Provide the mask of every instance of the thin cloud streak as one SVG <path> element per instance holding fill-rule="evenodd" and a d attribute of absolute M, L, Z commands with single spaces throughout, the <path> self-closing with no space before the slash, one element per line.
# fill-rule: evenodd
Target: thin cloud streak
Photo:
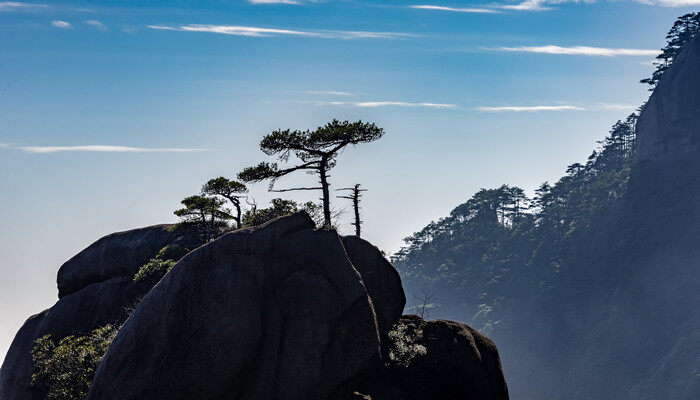
<path fill-rule="evenodd" d="M 36 11 L 40 9 L 44 9 L 49 7 L 48 5 L 44 4 L 27 3 L 17 2 L 0 2 L 0 12 L 9 12 Z"/>
<path fill-rule="evenodd" d="M 408 102 L 386 101 L 349 102 L 337 101 L 332 101 L 330 102 L 317 102 L 316 105 L 350 106 L 371 108 L 392 106 L 401 107 L 418 107 L 442 109 L 454 109 L 458 107 L 456 104 L 448 104 L 424 102 Z"/>
<path fill-rule="evenodd" d="M 41 154 L 46 154 L 60 152 L 109 152 L 132 153 L 146 153 L 169 152 L 173 152 L 177 153 L 184 152 L 195 152 L 206 151 L 209 149 L 177 148 L 146 148 L 119 146 L 91 145 L 86 146 L 50 146 L 28 147 L 19 147 L 17 148 L 28 153 Z"/>
<path fill-rule="evenodd" d="M 72 29 L 73 27 L 70 23 L 62 20 L 53 20 L 51 23 L 51 25 L 57 28 L 64 29 Z"/>
<path fill-rule="evenodd" d="M 84 22 L 87 24 L 99 30 L 106 31 L 108 30 L 108 27 L 99 21 L 97 20 L 88 20 Z"/>
<path fill-rule="evenodd" d="M 409 8 L 426 10 L 443 11 L 461 13 L 499 13 L 498 10 L 479 8 L 458 8 L 442 6 L 434 5 L 410 5 Z"/>
<path fill-rule="evenodd" d="M 659 50 L 641 49 L 613 48 L 605 48 L 585 46 L 564 47 L 555 45 L 547 45 L 545 46 L 529 46 L 507 47 L 500 47 L 494 50 L 512 52 L 522 52 L 543 54 L 566 55 L 602 56 L 604 57 L 627 56 L 655 56 L 659 54 Z"/>
<path fill-rule="evenodd" d="M 529 112 L 552 111 L 577 111 L 586 110 L 586 108 L 577 106 L 567 105 L 552 106 L 542 105 L 537 106 L 513 106 L 491 107 L 480 107 L 474 108 L 479 111 L 492 112 Z"/>
<path fill-rule="evenodd" d="M 224 25 L 209 25 L 191 24 L 189 25 L 176 26 L 158 25 L 149 25 L 148 28 L 157 30 L 214 33 L 239 36 L 256 37 L 268 37 L 291 36 L 320 38 L 343 39 L 382 38 L 386 39 L 393 38 L 413 36 L 413 35 L 404 33 L 382 32 L 350 31 L 318 30 L 312 31 L 308 31 L 285 29 L 265 28 L 246 26 Z"/>
<path fill-rule="evenodd" d="M 658 0 L 656 1 L 652 1 L 651 4 L 667 7 L 677 7 L 696 6 L 700 5 L 700 0 Z M 641 1 L 639 2 L 646 3 L 645 1 Z"/>
<path fill-rule="evenodd" d="M 292 0 L 248 0 L 249 3 L 257 5 L 274 4 L 281 4 L 294 5 L 298 5 L 302 3 L 300 1 Z"/>
<path fill-rule="evenodd" d="M 346 96 L 350 96 L 354 94 L 350 92 L 334 91 L 303 91 L 303 93 L 304 93 L 312 95 L 331 95 Z"/>

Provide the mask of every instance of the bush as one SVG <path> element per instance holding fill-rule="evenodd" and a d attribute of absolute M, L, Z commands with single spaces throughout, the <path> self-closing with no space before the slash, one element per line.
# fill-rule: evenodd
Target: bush
<path fill-rule="evenodd" d="M 95 373 L 96 368 L 109 347 L 118 329 L 112 325 L 107 325 L 93 331 L 90 335 L 82 336 L 68 336 L 55 343 L 49 334 L 36 340 L 31 353 L 34 362 L 31 386 L 45 393 L 48 400 L 82 400 L 86 398 L 90 385 Z"/>
<path fill-rule="evenodd" d="M 420 325 L 416 329 L 400 323 L 395 325 L 394 329 L 388 332 L 389 344 L 389 350 L 387 366 L 408 367 L 416 356 L 425 355 L 427 351 L 425 347 L 417 342 L 423 337 L 423 332 Z"/>
<path fill-rule="evenodd" d="M 155 257 L 150 259 L 148 263 L 142 266 L 134 276 L 133 281 L 136 282 L 141 281 L 154 276 L 162 277 L 166 273 L 175 265 L 177 261 L 187 253 L 187 249 L 183 249 L 177 245 L 171 244 L 173 245 L 168 245 L 161 249 Z"/>

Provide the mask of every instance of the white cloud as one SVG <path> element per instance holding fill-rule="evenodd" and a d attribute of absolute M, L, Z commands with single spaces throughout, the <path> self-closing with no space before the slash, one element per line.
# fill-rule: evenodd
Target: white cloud
<path fill-rule="evenodd" d="M 345 106 L 366 107 L 371 108 L 391 106 L 402 107 L 422 107 L 427 108 L 450 109 L 454 109 L 458 107 L 456 104 L 447 104 L 423 102 L 408 102 L 386 101 L 351 102 L 332 101 L 330 102 L 317 102 L 316 105 L 328 105 Z"/>
<path fill-rule="evenodd" d="M 458 8 L 442 6 L 432 5 L 411 5 L 410 8 L 428 10 L 442 11 L 462 13 L 498 13 L 499 11 L 491 9 L 479 8 Z"/>
<path fill-rule="evenodd" d="M 637 49 L 615 48 L 606 48 L 583 46 L 564 47 L 553 45 L 547 45 L 545 46 L 530 46 L 508 47 L 500 47 L 495 50 L 514 52 L 524 52 L 546 54 L 569 55 L 602 56 L 606 57 L 623 56 L 655 56 L 659 54 L 659 50 Z"/>
<path fill-rule="evenodd" d="M 196 32 L 205 32 L 239 36 L 260 37 L 292 36 L 324 38 L 345 39 L 378 38 L 394 38 L 408 36 L 412 35 L 402 33 L 382 32 L 350 31 L 319 30 L 313 31 L 307 31 L 284 29 L 265 28 L 245 26 L 223 25 L 211 25 L 189 24 L 191 25 L 174 26 L 152 25 L 146 26 L 151 29 L 175 31 Z"/>
<path fill-rule="evenodd" d="M 541 105 L 537 106 L 513 106 L 491 107 L 478 107 L 475 109 L 479 111 L 494 112 L 528 112 L 551 111 L 575 111 L 586 110 L 586 108 L 578 106 L 566 105 L 549 106 L 545 105 Z"/>
<path fill-rule="evenodd" d="M 314 95 L 329 95 L 348 96 L 352 95 L 354 94 L 349 92 L 335 91 L 304 91 L 303 93 Z"/>
<path fill-rule="evenodd" d="M 657 1 L 653 3 L 661 6 L 670 7 L 676 7 L 695 6 L 700 5 L 700 0 L 657 0 Z"/>
<path fill-rule="evenodd" d="M 494 7 L 507 10 L 524 11 L 542 11 L 551 10 L 554 8 L 546 5 L 552 5 L 568 3 L 583 3 L 590 4 L 595 2 L 597 0 L 525 0 L 517 4 L 495 5 Z"/>
<path fill-rule="evenodd" d="M 86 20 L 85 23 L 95 28 L 103 31 L 107 31 L 108 29 L 108 27 L 99 21 L 97 20 Z"/>
<path fill-rule="evenodd" d="M 27 3 L 17 2 L 0 2 L 0 12 L 7 12 L 36 11 L 43 8 L 48 8 L 48 5 L 42 4 Z"/>
<path fill-rule="evenodd" d="M 248 2 L 256 5 L 267 4 L 280 4 L 297 5 L 301 4 L 301 2 L 296 0 L 248 0 Z"/>
<path fill-rule="evenodd" d="M 9 147 L 9 144 L 3 143 L 0 142 L 0 148 L 5 148 Z"/>
<path fill-rule="evenodd" d="M 60 20 L 53 20 L 51 23 L 52 26 L 63 29 L 72 29 L 72 25 L 68 22 Z"/>
<path fill-rule="evenodd" d="M 29 153 L 36 153 L 43 154 L 61 152 L 119 152 L 140 153 L 163 152 L 190 152 L 205 151 L 208 149 L 176 148 L 141 148 L 135 147 L 115 146 L 91 145 L 89 146 L 52 146 L 30 147 L 19 147 L 19 149 Z"/>
<path fill-rule="evenodd" d="M 604 103 L 599 103 L 598 105 L 597 103 L 597 108 L 604 110 L 623 111 L 634 111 L 637 107 L 637 106 L 629 104 Z"/>

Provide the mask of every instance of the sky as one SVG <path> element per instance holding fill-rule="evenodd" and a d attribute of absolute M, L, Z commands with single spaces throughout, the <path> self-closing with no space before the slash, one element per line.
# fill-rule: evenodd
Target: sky
<path fill-rule="evenodd" d="M 374 121 L 387 132 L 382 140 L 350 149 L 341 155 L 330 179 L 333 189 L 360 183 L 368 190 L 363 198 L 364 237 L 389 253 L 398 250 L 404 238 L 463 202 L 480 188 L 511 184 L 532 192 L 541 182 L 557 180 L 570 163 L 585 160 L 615 121 L 626 118 L 650 93 L 637 81 L 650 75 L 653 60 L 675 18 L 700 7 L 700 0 L 601 1 L 531 0 L 520 1 L 390 0 L 221 0 L 199 1 L 113 0 L 103 1 L 0 2 L 0 355 L 2 359 L 23 320 L 56 302 L 56 272 L 62 263 L 97 239 L 112 232 L 160 223 L 177 222 L 172 212 L 185 196 L 197 193 L 203 182 L 218 175 L 233 178 L 243 168 L 268 159 L 257 147 L 262 136 L 278 128 L 313 129 L 333 119 Z M 263 207 L 272 197 L 264 183 L 251 186 L 251 195 Z M 315 178 L 303 174 L 279 180 L 280 187 L 309 184 Z M 287 193 L 297 201 L 315 200 L 315 193 Z M 341 232 L 352 233 L 349 211 L 340 222 Z M 346 200 L 333 198 L 334 209 L 350 211 Z"/>

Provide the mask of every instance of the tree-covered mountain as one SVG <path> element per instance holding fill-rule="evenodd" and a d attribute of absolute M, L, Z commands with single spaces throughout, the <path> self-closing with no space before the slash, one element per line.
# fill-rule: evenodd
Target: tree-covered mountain
<path fill-rule="evenodd" d="M 521 188 L 504 185 L 494 189 L 482 189 L 443 218 L 433 222 L 406 240 L 406 246 L 394 255 L 394 262 L 402 276 L 410 308 L 429 308 L 430 316 L 461 320 L 490 335 L 500 347 L 513 398 L 532 399 L 690 399 L 700 398 L 700 297 L 700 216 L 696 210 L 700 197 L 700 41 L 676 24 L 669 35 L 669 46 L 677 47 L 681 35 L 685 49 L 672 54 L 672 67 L 660 63 L 653 95 L 641 111 L 617 122 L 585 163 L 571 164 L 558 182 L 542 184 L 530 199 Z M 680 18 L 695 34 L 700 14 L 690 14 Z"/>

